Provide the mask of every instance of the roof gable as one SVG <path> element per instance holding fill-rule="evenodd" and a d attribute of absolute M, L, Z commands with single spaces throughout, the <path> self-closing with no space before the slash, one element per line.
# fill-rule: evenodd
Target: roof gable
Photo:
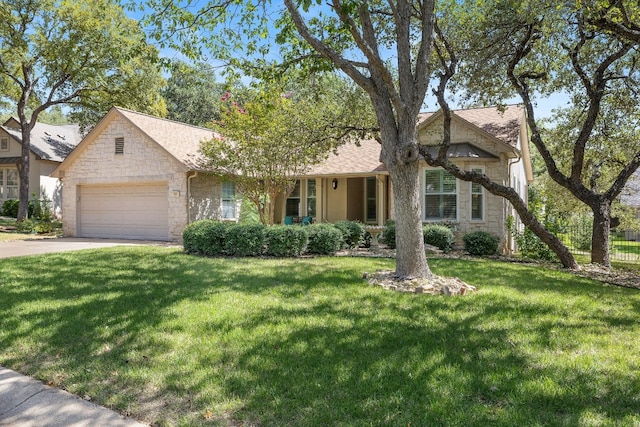
<path fill-rule="evenodd" d="M 526 126 L 524 110 L 523 105 L 509 105 L 504 107 L 504 110 L 496 107 L 476 108 L 451 111 L 452 118 L 462 121 L 494 139 L 512 147 L 517 147 L 522 126 Z M 420 113 L 418 121 L 418 130 L 424 129 L 439 119 L 444 115 L 441 109 L 437 112 Z"/>
<path fill-rule="evenodd" d="M 116 117 L 122 117 L 145 135 L 162 150 L 166 152 L 180 164 L 184 170 L 197 170 L 201 168 L 200 142 L 220 136 L 211 129 L 203 128 L 137 112 L 114 106 L 86 136 L 77 147 L 51 175 L 61 177 L 62 171 L 66 169 Z"/>

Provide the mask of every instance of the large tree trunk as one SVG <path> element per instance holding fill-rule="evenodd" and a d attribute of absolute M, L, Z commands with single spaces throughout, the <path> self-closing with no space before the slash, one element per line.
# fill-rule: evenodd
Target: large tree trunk
<path fill-rule="evenodd" d="M 605 200 L 591 206 L 593 213 L 593 219 L 591 257 L 591 262 L 594 263 L 600 264 L 606 267 L 610 267 L 609 237 L 611 225 L 611 203 Z"/>
<path fill-rule="evenodd" d="M 27 218 L 28 214 L 29 190 L 29 180 L 30 164 L 29 160 L 30 152 L 30 126 L 22 124 L 22 138 L 21 159 L 18 165 L 19 179 L 19 205 L 17 219 L 18 221 L 22 221 Z"/>
<path fill-rule="evenodd" d="M 431 272 L 427 264 L 422 229 L 419 183 L 418 162 L 413 162 L 407 165 L 399 164 L 388 167 L 393 185 L 393 191 L 396 226 L 396 276 L 401 277 L 431 277 Z"/>

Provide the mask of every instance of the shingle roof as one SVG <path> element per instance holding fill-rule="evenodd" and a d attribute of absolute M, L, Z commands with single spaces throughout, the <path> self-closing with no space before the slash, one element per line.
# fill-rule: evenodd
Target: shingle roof
<path fill-rule="evenodd" d="M 307 172 L 307 176 L 365 174 L 369 173 L 373 174 L 387 171 L 380 159 L 380 144 L 375 140 L 361 140 L 358 147 L 355 143 L 348 143 L 338 148 L 337 153 L 331 153 L 325 161 L 319 164 L 314 166 Z"/>
<path fill-rule="evenodd" d="M 81 135 L 79 126 L 75 124 L 59 125 L 53 125 L 41 123 L 36 123 L 31 133 L 30 141 L 31 149 L 35 155 L 44 160 L 62 162 L 76 146 L 81 140 Z M 2 125 L 2 129 L 8 133 L 15 139 L 20 142 L 22 141 L 21 129 Z"/>
<path fill-rule="evenodd" d="M 153 116 L 125 109 L 116 106 L 115 109 L 128 119 L 138 128 L 161 146 L 168 152 L 190 169 L 199 169 L 202 158 L 200 154 L 200 143 L 206 140 L 210 140 L 219 135 L 212 130 Z"/>
<path fill-rule="evenodd" d="M 631 176 L 621 194 L 621 202 L 626 205 L 640 208 L 640 169 Z"/>
<path fill-rule="evenodd" d="M 524 107 L 518 104 L 505 106 L 504 112 L 496 107 L 474 108 L 470 109 L 452 110 L 452 114 L 472 124 L 498 139 L 514 147 L 517 145 L 520 129 L 525 119 L 524 111 Z M 419 114 L 419 126 L 431 117 L 440 112 L 428 112 Z"/>

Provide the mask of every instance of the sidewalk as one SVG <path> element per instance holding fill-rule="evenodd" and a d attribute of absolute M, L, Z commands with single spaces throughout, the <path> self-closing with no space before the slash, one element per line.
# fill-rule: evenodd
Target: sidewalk
<path fill-rule="evenodd" d="M 84 400 L 65 391 L 50 387 L 34 379 L 21 375 L 16 372 L 0 366 L 0 426 L 5 427 L 98 427 L 102 426 L 117 427 L 146 427 L 146 425 L 125 417 L 113 411 Z"/>

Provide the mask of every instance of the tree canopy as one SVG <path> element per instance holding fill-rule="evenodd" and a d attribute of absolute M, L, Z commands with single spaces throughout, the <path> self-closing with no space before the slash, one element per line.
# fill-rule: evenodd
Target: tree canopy
<path fill-rule="evenodd" d="M 0 87 L 5 88 L 0 94 L 0 100 L 12 104 L 22 127 L 22 156 L 18 166 L 20 178 L 20 197 L 19 220 L 26 218 L 29 190 L 29 167 L 30 133 L 42 112 L 54 106 L 65 105 L 70 106 L 73 119 L 91 124 L 114 104 L 157 114 L 165 113 L 164 103 L 157 90 L 164 83 L 157 65 L 157 50 L 146 43 L 145 36 L 138 23 L 126 17 L 122 8 L 112 0 L 89 0 L 81 2 L 70 2 L 55 0 L 2 0 L 0 8 Z"/>

